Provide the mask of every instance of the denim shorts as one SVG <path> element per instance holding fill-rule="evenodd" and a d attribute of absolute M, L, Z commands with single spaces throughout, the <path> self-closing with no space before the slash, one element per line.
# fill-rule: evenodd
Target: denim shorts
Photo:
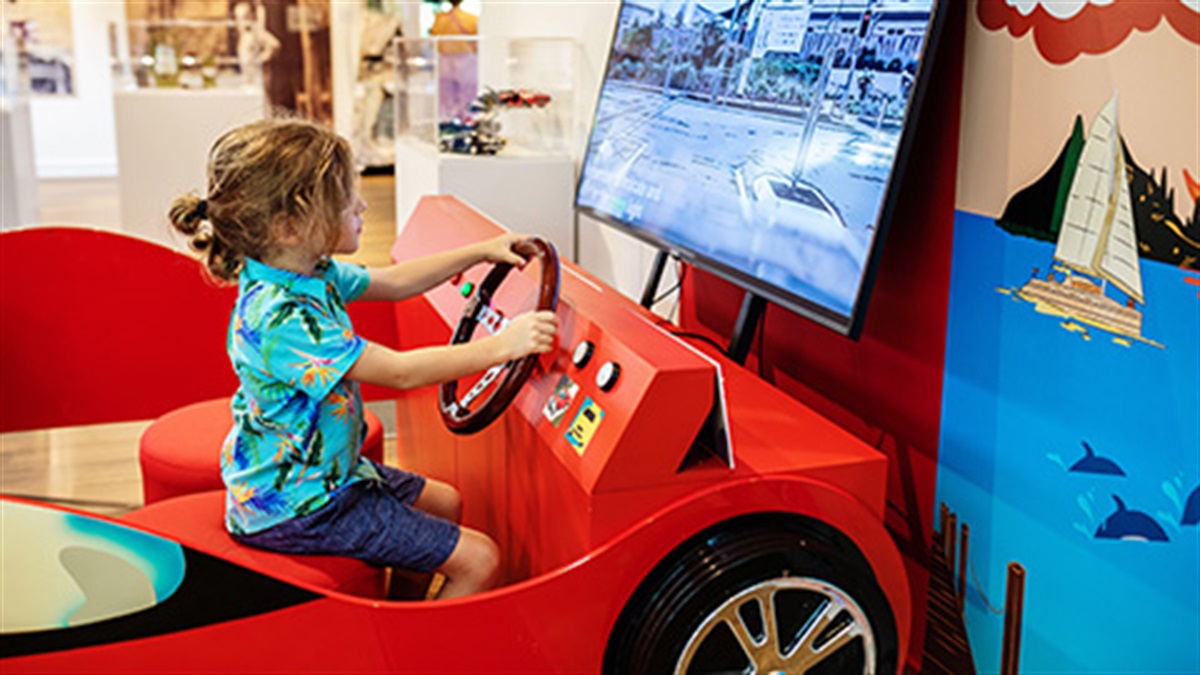
<path fill-rule="evenodd" d="M 267 550 L 285 553 L 335 555 L 355 558 L 372 565 L 398 567 L 421 572 L 436 570 L 447 560 L 457 544 L 460 534 L 457 524 L 421 511 L 412 506 L 425 486 L 425 479 L 421 476 L 378 464 L 373 464 L 383 480 L 358 480 L 339 489 L 327 503 L 312 513 L 285 521 L 260 532 L 235 537 L 239 542 Z"/>

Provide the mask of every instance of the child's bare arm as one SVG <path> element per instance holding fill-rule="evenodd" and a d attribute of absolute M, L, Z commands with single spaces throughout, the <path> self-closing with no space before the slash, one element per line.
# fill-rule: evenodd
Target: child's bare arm
<path fill-rule="evenodd" d="M 364 300 L 401 300 L 421 293 L 451 278 L 455 275 L 481 262 L 502 262 L 520 266 L 526 261 L 512 250 L 512 246 L 525 239 L 527 235 L 508 233 L 497 237 L 460 248 L 384 267 L 369 268 L 370 281 L 367 289 L 360 297 Z"/>
<path fill-rule="evenodd" d="M 453 380 L 526 355 L 544 353 L 552 349 L 558 320 L 552 311 L 539 311 L 519 315 L 499 334 L 463 344 L 431 347 L 406 351 L 396 351 L 370 342 L 355 364 L 346 374 L 348 379 L 399 389 L 409 389 Z"/>

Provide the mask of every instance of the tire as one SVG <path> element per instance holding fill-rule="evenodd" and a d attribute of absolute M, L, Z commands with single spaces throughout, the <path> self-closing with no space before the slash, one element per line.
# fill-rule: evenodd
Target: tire
<path fill-rule="evenodd" d="M 896 673 L 898 660 L 898 644 L 894 619 L 886 598 L 862 556 L 844 536 L 820 522 L 779 514 L 731 520 L 697 535 L 668 555 L 644 580 L 625 607 L 610 638 L 604 662 L 605 673 L 797 672 L 815 675 Z"/>

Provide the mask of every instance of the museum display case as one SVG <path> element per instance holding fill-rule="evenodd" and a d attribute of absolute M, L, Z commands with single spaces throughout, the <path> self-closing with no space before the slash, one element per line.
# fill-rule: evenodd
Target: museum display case
<path fill-rule="evenodd" d="M 546 237 L 555 243 L 564 258 L 575 259 L 574 209 L 575 161 L 570 152 L 583 133 L 577 128 L 582 118 L 578 113 L 578 43 L 568 38 L 510 38 L 485 36 L 396 39 L 393 44 L 396 73 L 396 202 L 398 231 L 402 229 L 422 195 L 453 194 L 495 219 L 521 231 Z"/>
<path fill-rule="evenodd" d="M 263 65 L 278 49 L 279 41 L 252 17 L 241 11 L 236 19 L 160 19 L 128 20 L 124 26 L 113 22 L 109 27 L 109 46 L 116 84 L 118 89 L 142 89 L 161 88 L 191 90 L 214 89 L 252 89 L 261 92 L 263 87 Z"/>
<path fill-rule="evenodd" d="M 579 45 L 574 39 L 549 37 L 528 38 L 460 36 L 450 37 L 396 39 L 393 44 L 398 97 L 395 135 L 452 152 L 462 154 L 548 155 L 568 153 L 580 136 L 579 85 Z"/>

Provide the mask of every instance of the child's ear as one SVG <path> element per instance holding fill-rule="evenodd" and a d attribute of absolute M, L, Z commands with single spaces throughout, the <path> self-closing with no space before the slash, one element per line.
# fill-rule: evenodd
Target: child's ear
<path fill-rule="evenodd" d="M 276 244 L 288 246 L 294 246 L 300 243 L 302 239 L 300 235 L 300 228 L 296 218 L 285 214 L 277 214 L 272 219 L 269 226 L 271 238 Z"/>

